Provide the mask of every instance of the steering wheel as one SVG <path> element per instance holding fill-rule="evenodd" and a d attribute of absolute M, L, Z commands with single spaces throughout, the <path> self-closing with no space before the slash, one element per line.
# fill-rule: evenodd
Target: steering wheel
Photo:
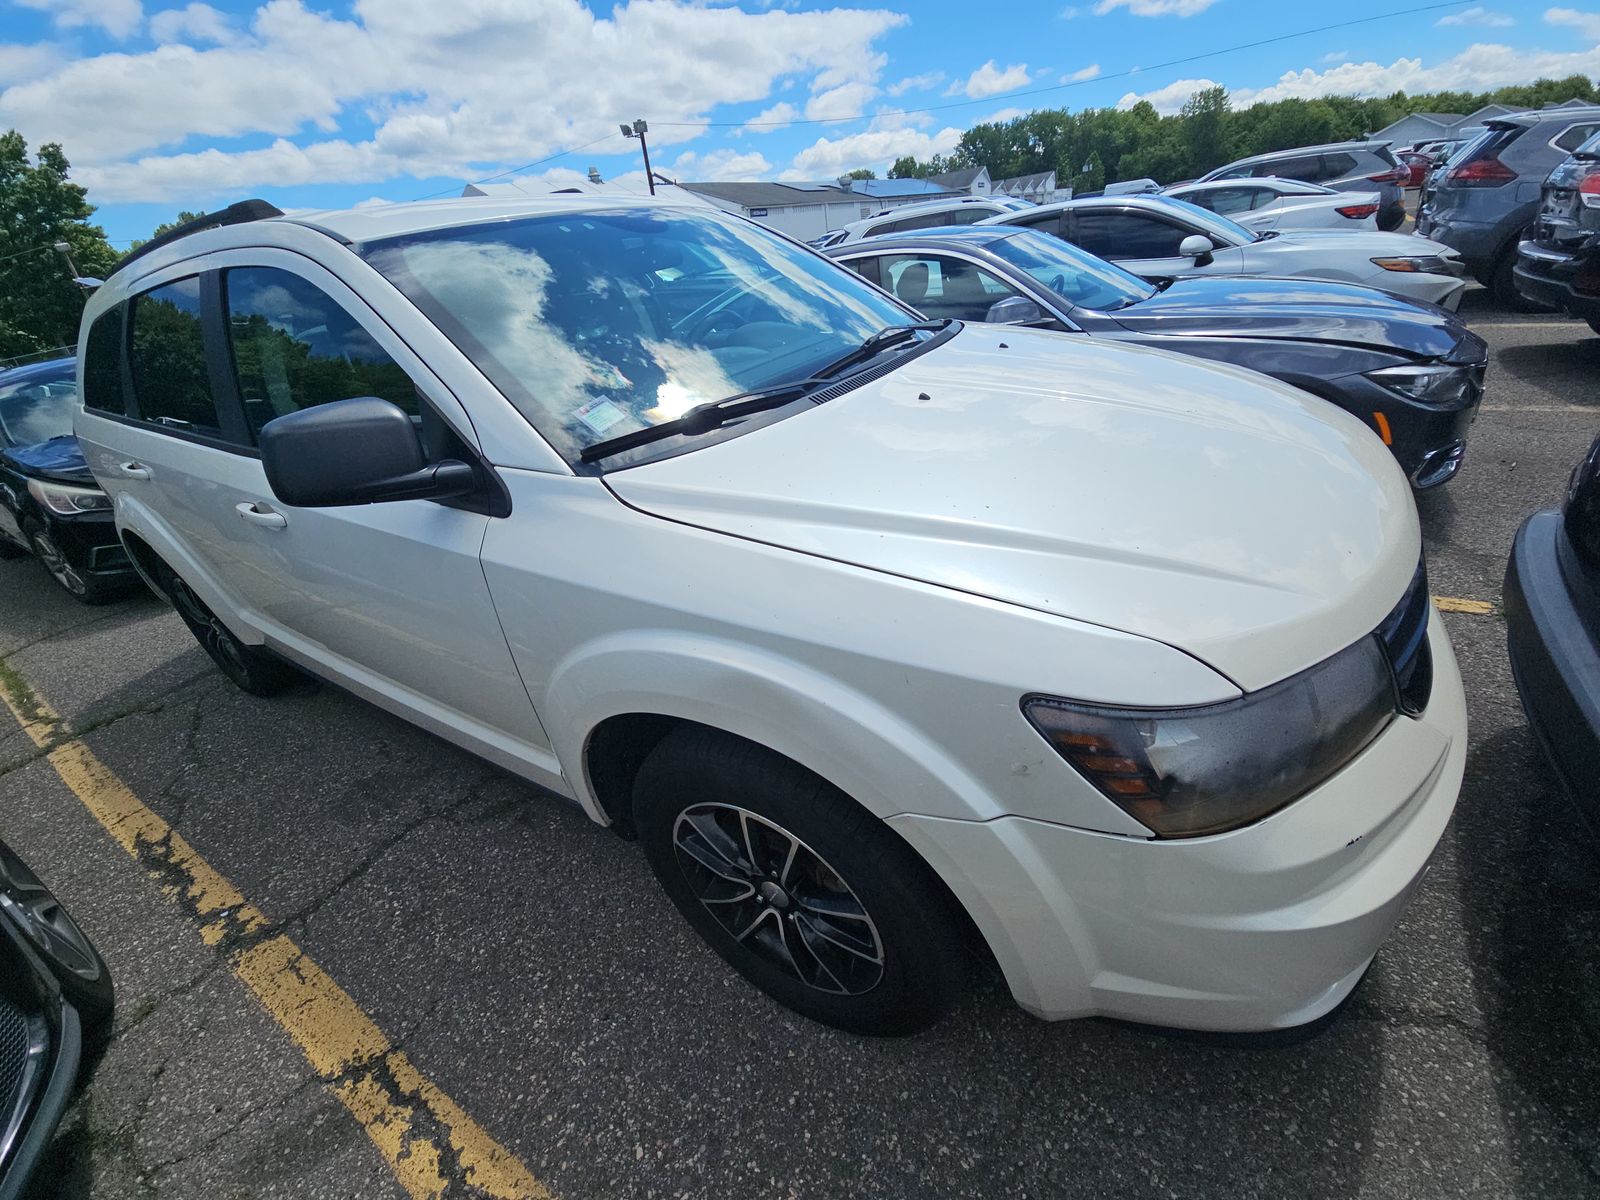
<path fill-rule="evenodd" d="M 1065 294 L 1068 285 L 1064 273 L 1057 273 L 1052 277 L 1048 286 L 1053 291 L 1059 294 Z"/>

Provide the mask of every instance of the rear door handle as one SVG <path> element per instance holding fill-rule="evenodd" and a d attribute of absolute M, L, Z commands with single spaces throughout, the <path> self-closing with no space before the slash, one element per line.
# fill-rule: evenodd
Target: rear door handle
<path fill-rule="evenodd" d="M 121 464 L 118 468 L 119 473 L 125 478 L 137 480 L 148 480 L 150 476 L 149 469 L 137 461 L 130 461 Z"/>
<path fill-rule="evenodd" d="M 247 522 L 264 528 L 281 529 L 287 526 L 287 517 L 263 504 L 246 502 L 236 505 L 236 512 Z"/>

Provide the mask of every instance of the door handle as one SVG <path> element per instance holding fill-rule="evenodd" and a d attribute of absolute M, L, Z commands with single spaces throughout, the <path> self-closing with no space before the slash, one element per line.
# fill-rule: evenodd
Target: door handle
<path fill-rule="evenodd" d="M 286 527 L 287 519 L 283 514 L 258 503 L 245 502 L 236 505 L 236 511 L 246 522 L 266 528 L 279 529 Z"/>
<path fill-rule="evenodd" d="M 121 464 L 118 468 L 119 473 L 125 478 L 137 480 L 148 480 L 150 476 L 149 469 L 137 461 L 130 461 Z"/>

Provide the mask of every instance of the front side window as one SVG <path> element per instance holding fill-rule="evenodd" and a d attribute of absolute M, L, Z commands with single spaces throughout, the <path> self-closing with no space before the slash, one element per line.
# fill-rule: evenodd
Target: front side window
<path fill-rule="evenodd" d="M 29 372 L 27 378 L 0 385 L 0 446 L 27 446 L 72 434 L 72 408 L 76 392 L 75 361 L 70 360 L 50 371 Z"/>
<path fill-rule="evenodd" d="M 1179 246 L 1189 231 L 1151 216 L 1135 212 L 1108 210 L 1089 210 L 1078 213 L 1073 241 L 1093 254 L 1112 259 L 1150 259 L 1175 257 L 1179 255 Z"/>
<path fill-rule="evenodd" d="M 140 418 L 179 431 L 220 438 L 223 428 L 211 393 L 202 329 L 199 277 L 189 277 L 142 294 L 132 300 L 129 356 Z"/>
<path fill-rule="evenodd" d="M 127 413 L 122 381 L 122 339 L 125 304 L 118 304 L 99 315 L 92 324 L 85 342 L 84 357 L 84 404 L 88 409 L 120 415 Z"/>
<path fill-rule="evenodd" d="M 807 378 L 887 326 L 907 323 L 912 315 L 849 270 L 752 223 L 684 209 L 618 207 L 454 227 L 379 241 L 364 248 L 365 258 L 415 303 L 570 462 L 589 446 L 675 419 L 699 404 Z M 718 290 L 681 314 L 673 290 L 705 277 L 700 273 L 665 280 L 662 268 L 706 255 L 717 264 Z"/>
<path fill-rule="evenodd" d="M 878 261 L 881 277 L 899 299 L 933 319 L 950 318 L 980 322 L 984 321 L 990 308 L 999 301 L 1019 294 L 1013 287 L 965 259 L 935 255 L 902 254 L 882 256 Z"/>
<path fill-rule="evenodd" d="M 230 344 L 241 398 L 251 430 L 256 435 L 270 419 L 305 408 L 354 397 L 373 396 L 390 401 L 415 417 L 420 413 L 417 395 L 410 377 L 339 303 L 301 276 L 277 268 L 249 267 L 228 269 L 224 274 Z"/>

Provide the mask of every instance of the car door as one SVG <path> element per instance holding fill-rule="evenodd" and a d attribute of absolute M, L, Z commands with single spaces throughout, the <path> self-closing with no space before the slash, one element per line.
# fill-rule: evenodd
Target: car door
<path fill-rule="evenodd" d="M 175 299 L 170 286 L 134 297 L 128 313 L 127 376 L 133 420 L 117 439 L 142 475 L 126 485 L 155 493 L 150 508 L 176 525 L 175 534 L 235 613 L 293 656 L 319 666 L 370 697 L 410 711 L 415 717 L 489 741 L 549 747 L 500 629 L 479 559 L 491 516 L 467 506 L 420 500 L 335 508 L 295 508 L 274 498 L 255 446 L 260 429 L 276 416 L 355 395 L 377 395 L 411 413 L 430 461 L 475 455 L 471 423 L 455 399 L 407 346 L 334 276 L 294 253 L 263 249 L 210 255 Z"/>
<path fill-rule="evenodd" d="M 1148 278 L 1170 277 L 1191 274 L 1200 269 L 1196 259 L 1180 254 L 1179 247 L 1185 237 L 1201 232 L 1176 220 L 1138 209 L 1080 208 L 1071 212 L 1071 227 L 1066 239 L 1091 253 Z"/>

